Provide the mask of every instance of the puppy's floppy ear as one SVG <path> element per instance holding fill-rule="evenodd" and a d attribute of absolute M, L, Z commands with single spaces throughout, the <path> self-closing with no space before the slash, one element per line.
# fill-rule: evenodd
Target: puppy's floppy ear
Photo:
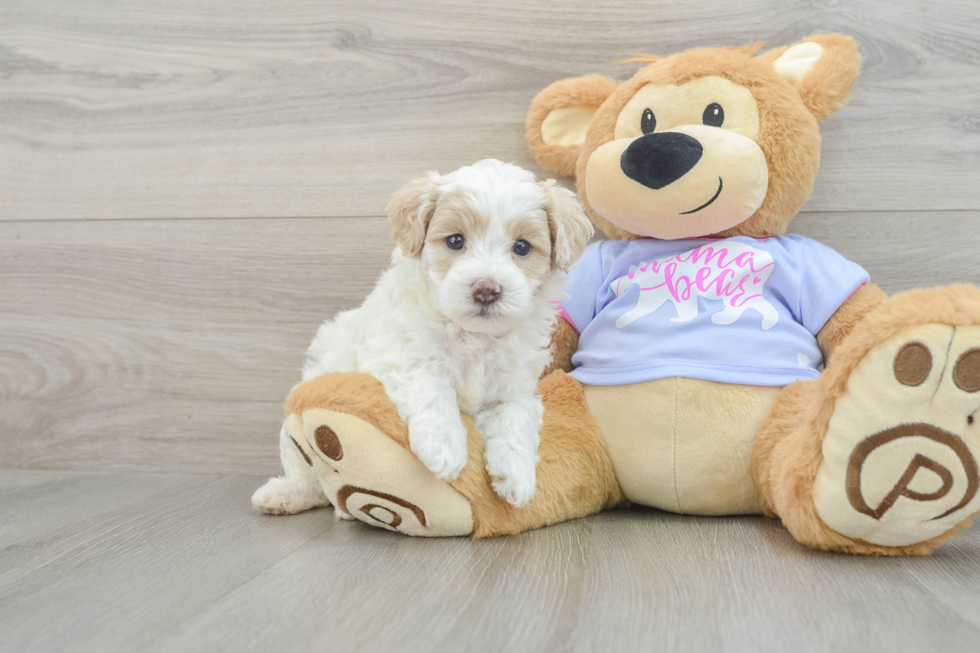
<path fill-rule="evenodd" d="M 851 90 L 860 72 L 861 58 L 856 42 L 851 37 L 835 33 L 809 37 L 792 46 L 775 49 L 760 55 L 759 59 L 770 62 L 777 73 L 793 85 L 808 109 L 819 123 L 840 109 L 849 101 Z"/>
<path fill-rule="evenodd" d="M 405 255 L 416 256 L 420 254 L 424 243 L 428 225 L 436 206 L 443 178 L 434 171 L 423 177 L 410 181 L 395 193 L 386 208 L 390 223 L 392 236 Z"/>
<path fill-rule="evenodd" d="M 552 84 L 540 92 L 533 100 L 526 121 L 526 140 L 537 162 L 552 173 L 569 176 L 574 174 L 577 159 L 593 116 L 618 85 L 614 80 L 600 75 L 592 75 L 561 80 Z"/>
<path fill-rule="evenodd" d="M 552 260 L 554 267 L 566 273 L 582 254 L 594 232 L 593 227 L 576 196 L 573 192 L 557 184 L 554 179 L 538 183 L 546 195 L 545 210 L 547 214 L 552 245 Z"/>

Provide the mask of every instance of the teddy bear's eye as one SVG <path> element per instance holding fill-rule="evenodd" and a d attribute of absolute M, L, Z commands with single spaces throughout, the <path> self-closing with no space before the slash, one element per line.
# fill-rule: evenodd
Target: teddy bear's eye
<path fill-rule="evenodd" d="M 647 108 L 642 114 L 640 127 L 643 134 L 645 135 L 654 132 L 656 127 L 656 118 L 651 109 Z"/>
<path fill-rule="evenodd" d="M 705 109 L 702 116 L 702 121 L 705 126 L 721 127 L 724 122 L 725 115 L 723 107 L 717 103 L 710 103 Z"/>

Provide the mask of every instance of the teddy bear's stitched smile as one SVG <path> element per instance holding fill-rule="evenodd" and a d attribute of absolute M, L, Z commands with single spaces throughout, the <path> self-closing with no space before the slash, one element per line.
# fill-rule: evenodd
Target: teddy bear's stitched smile
<path fill-rule="evenodd" d="M 713 203 L 720 195 L 722 191 L 723 187 L 723 181 L 721 177 L 719 177 L 719 183 L 718 188 L 716 192 L 709 201 L 693 210 L 679 213 L 679 215 L 687 215 L 695 213 L 707 207 Z"/>

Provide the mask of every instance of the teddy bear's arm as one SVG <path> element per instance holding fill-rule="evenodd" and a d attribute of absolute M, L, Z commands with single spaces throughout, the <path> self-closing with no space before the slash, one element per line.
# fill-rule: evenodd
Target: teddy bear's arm
<path fill-rule="evenodd" d="M 559 318 L 552 333 L 550 346 L 553 358 L 551 362 L 542 374 L 543 377 L 558 369 L 568 372 L 572 369 L 571 359 L 577 348 L 579 340 L 579 334 L 566 319 Z"/>
<path fill-rule="evenodd" d="M 865 316 L 888 297 L 876 284 L 866 284 L 857 289 L 834 313 L 817 335 L 818 344 L 824 355 L 825 360 L 829 360 L 831 355 L 836 348 Z"/>

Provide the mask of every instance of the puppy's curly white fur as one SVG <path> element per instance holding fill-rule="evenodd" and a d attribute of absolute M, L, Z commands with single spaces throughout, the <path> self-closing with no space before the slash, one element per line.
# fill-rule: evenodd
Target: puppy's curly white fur
<path fill-rule="evenodd" d="M 536 182 L 531 172 L 496 160 L 485 160 L 443 176 L 433 172 L 404 186 L 387 206 L 396 245 L 389 268 L 360 308 L 343 312 L 321 326 L 308 351 L 303 381 L 331 371 L 357 371 L 378 377 L 408 426 L 411 449 L 438 478 L 454 480 L 467 462 L 466 432 L 459 410 L 472 414 L 486 446 L 486 464 L 498 494 L 517 507 L 525 506 L 534 496 L 538 438 L 544 408 L 535 393 L 537 381 L 550 359 L 547 343 L 557 315 L 552 304 L 560 295 L 555 272 L 568 270 L 585 249 L 593 230 L 574 194 L 551 181 Z M 252 496 L 258 510 L 278 514 L 298 512 L 327 502 L 317 480 L 282 433 L 280 450 L 285 476 L 272 479 Z"/>

